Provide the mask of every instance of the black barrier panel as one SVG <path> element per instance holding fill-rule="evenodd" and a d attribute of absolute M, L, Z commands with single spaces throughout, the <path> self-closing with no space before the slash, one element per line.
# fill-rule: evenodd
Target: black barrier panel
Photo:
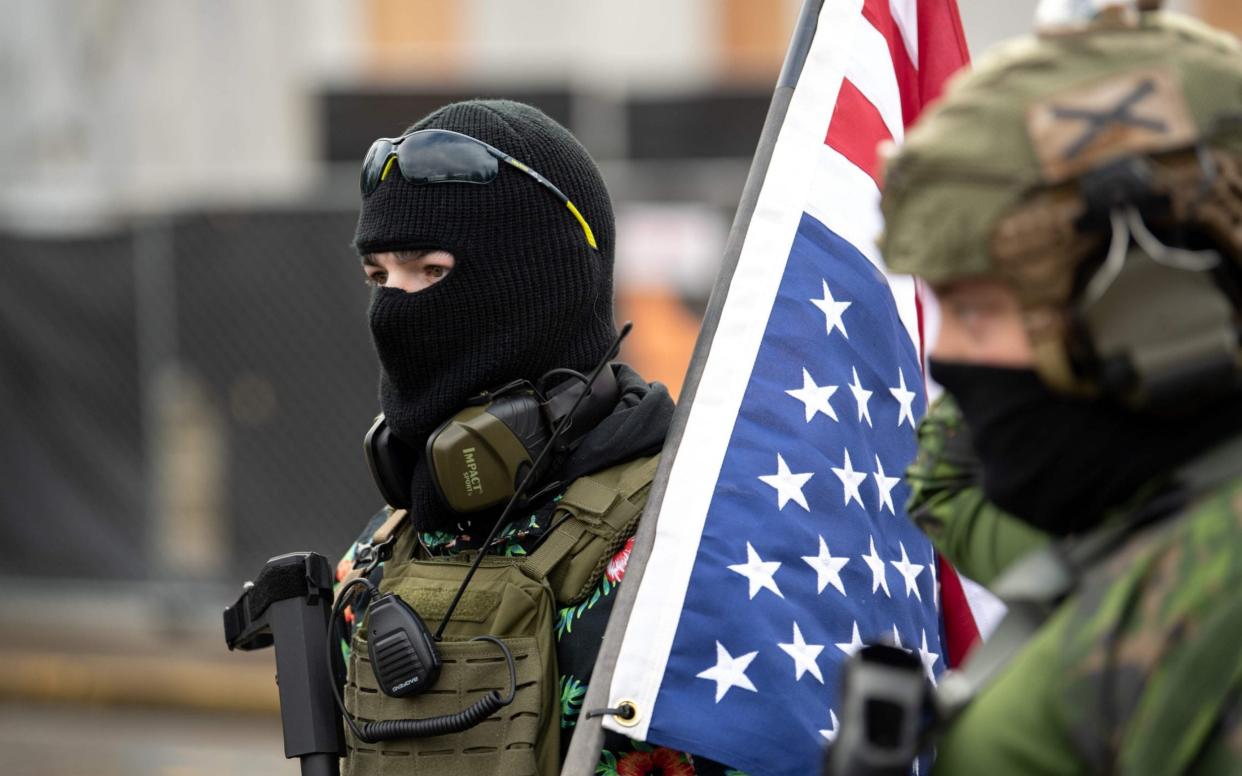
<path fill-rule="evenodd" d="M 377 130 L 395 135 L 421 117 L 446 104 L 476 98 L 503 98 L 532 104 L 572 130 L 570 93 L 565 87 L 536 90 L 521 88 L 498 90 L 494 88 L 462 91 L 364 90 L 326 92 L 319 100 L 323 128 L 322 154 L 327 161 L 360 164 L 365 153 L 377 136 Z"/>
<path fill-rule="evenodd" d="M 144 498 L 132 238 L 124 233 L 85 239 L 31 240 L 0 236 L 0 545 L 0 576 L 75 576 L 106 578 L 142 577 L 145 573 Z"/>
<path fill-rule="evenodd" d="M 770 88 L 722 87 L 712 91 L 622 98 L 620 106 L 626 127 L 627 157 L 635 160 L 656 159 L 682 159 L 751 158 L 770 100 Z M 553 88 L 540 90 L 497 91 L 484 89 L 476 91 L 353 90 L 328 91 L 318 97 L 323 129 L 322 154 L 326 161 L 358 164 L 376 136 L 377 126 L 394 135 L 419 118 L 447 103 L 476 97 L 499 96 L 533 104 L 579 135 L 585 130 L 572 122 L 574 96 L 566 89 Z"/>
<path fill-rule="evenodd" d="M 637 97 L 626 105 L 630 159 L 685 159 L 750 158 L 754 153 L 771 98 L 771 87 L 753 90 L 735 89 L 685 95 Z"/>
<path fill-rule="evenodd" d="M 377 367 L 365 321 L 369 294 L 351 242 L 356 214 L 352 211 L 185 214 L 90 238 L 55 240 L 0 235 L 0 547 L 0 577 L 242 579 L 274 554 L 311 549 L 335 559 L 381 503 L 367 472 L 361 441 L 377 409 Z"/>
<path fill-rule="evenodd" d="M 362 451 L 362 438 L 378 410 L 377 365 L 367 329 L 366 312 L 369 296 L 358 259 L 350 246 L 356 219 L 354 211 L 319 213 L 244 213 L 203 215 L 180 219 L 174 233 L 180 359 L 208 386 L 212 403 L 225 420 L 228 435 L 227 502 L 233 551 L 232 572 L 245 576 L 271 556 L 290 551 L 314 550 L 334 559 L 360 531 L 380 501 L 371 483 Z"/>

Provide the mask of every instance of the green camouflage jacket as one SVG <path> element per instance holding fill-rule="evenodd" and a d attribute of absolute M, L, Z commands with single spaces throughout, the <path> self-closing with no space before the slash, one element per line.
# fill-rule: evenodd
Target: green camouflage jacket
<path fill-rule="evenodd" d="M 1120 550 L 1086 572 L 1080 585 L 995 682 L 984 689 L 939 743 L 936 773 L 1025 774 L 1242 774 L 1242 475 L 1234 475 L 1155 527 L 1132 537 Z"/>
<path fill-rule="evenodd" d="M 979 485 L 979 465 L 959 409 L 950 396 L 946 394 L 933 403 L 918 428 L 918 456 L 906 474 L 912 493 L 906 508 L 909 515 L 930 538 L 940 552 L 964 575 L 986 586 L 1014 561 L 1047 542 L 1046 536 L 1036 529 L 1016 519 L 985 500 Z"/>

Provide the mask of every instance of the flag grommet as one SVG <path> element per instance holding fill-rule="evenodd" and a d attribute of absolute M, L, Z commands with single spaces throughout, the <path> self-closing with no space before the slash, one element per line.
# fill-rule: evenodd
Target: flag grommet
<path fill-rule="evenodd" d="M 641 718 L 637 704 L 633 701 L 628 699 L 623 699 L 616 703 L 614 715 L 613 713 L 612 717 L 617 724 L 626 727 L 632 727 L 638 724 Z"/>

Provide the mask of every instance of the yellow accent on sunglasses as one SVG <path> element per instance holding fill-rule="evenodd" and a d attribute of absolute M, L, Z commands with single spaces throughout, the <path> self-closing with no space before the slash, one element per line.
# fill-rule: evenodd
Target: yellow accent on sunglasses
<path fill-rule="evenodd" d="M 566 198 L 565 202 L 569 210 L 578 221 L 582 227 L 589 245 L 594 249 L 598 249 L 597 243 L 592 231 L 588 223 L 571 201 Z"/>
<path fill-rule="evenodd" d="M 395 152 L 389 155 L 389 157 L 385 164 L 380 177 L 381 182 L 385 180 L 394 162 L 397 162 L 397 156 Z"/>

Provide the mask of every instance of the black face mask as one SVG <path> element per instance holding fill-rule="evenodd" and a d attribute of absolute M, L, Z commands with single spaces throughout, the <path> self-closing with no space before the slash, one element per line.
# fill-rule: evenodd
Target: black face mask
<path fill-rule="evenodd" d="M 381 404 L 393 433 L 418 454 L 411 484 L 411 511 L 420 530 L 465 530 L 458 517 L 440 508 L 422 452 L 430 432 L 465 406 L 471 398 L 520 378 L 534 380 L 553 368 L 564 367 L 588 371 L 607 349 L 606 329 L 596 334 L 565 311 L 591 307 L 583 298 L 592 291 L 589 282 L 571 290 L 531 282 L 525 305 L 516 304 L 517 294 L 507 294 L 507 286 L 516 285 L 518 272 L 505 272 L 494 264 L 481 266 L 466 255 L 445 279 L 426 289 L 412 294 L 393 288 L 375 289 L 369 315 L 373 340 L 381 365 Z"/>
<path fill-rule="evenodd" d="M 1034 371 L 931 361 L 931 375 L 958 401 L 983 469 L 983 492 L 994 504 L 1042 530 L 1058 536 L 1083 532 L 1100 523 L 1110 510 L 1125 504 L 1141 489 L 1242 428 L 1242 405 L 1236 396 L 1190 414 L 1171 417 L 1136 412 L 1107 400 L 1081 399 L 1057 394 L 1048 389 Z"/>

